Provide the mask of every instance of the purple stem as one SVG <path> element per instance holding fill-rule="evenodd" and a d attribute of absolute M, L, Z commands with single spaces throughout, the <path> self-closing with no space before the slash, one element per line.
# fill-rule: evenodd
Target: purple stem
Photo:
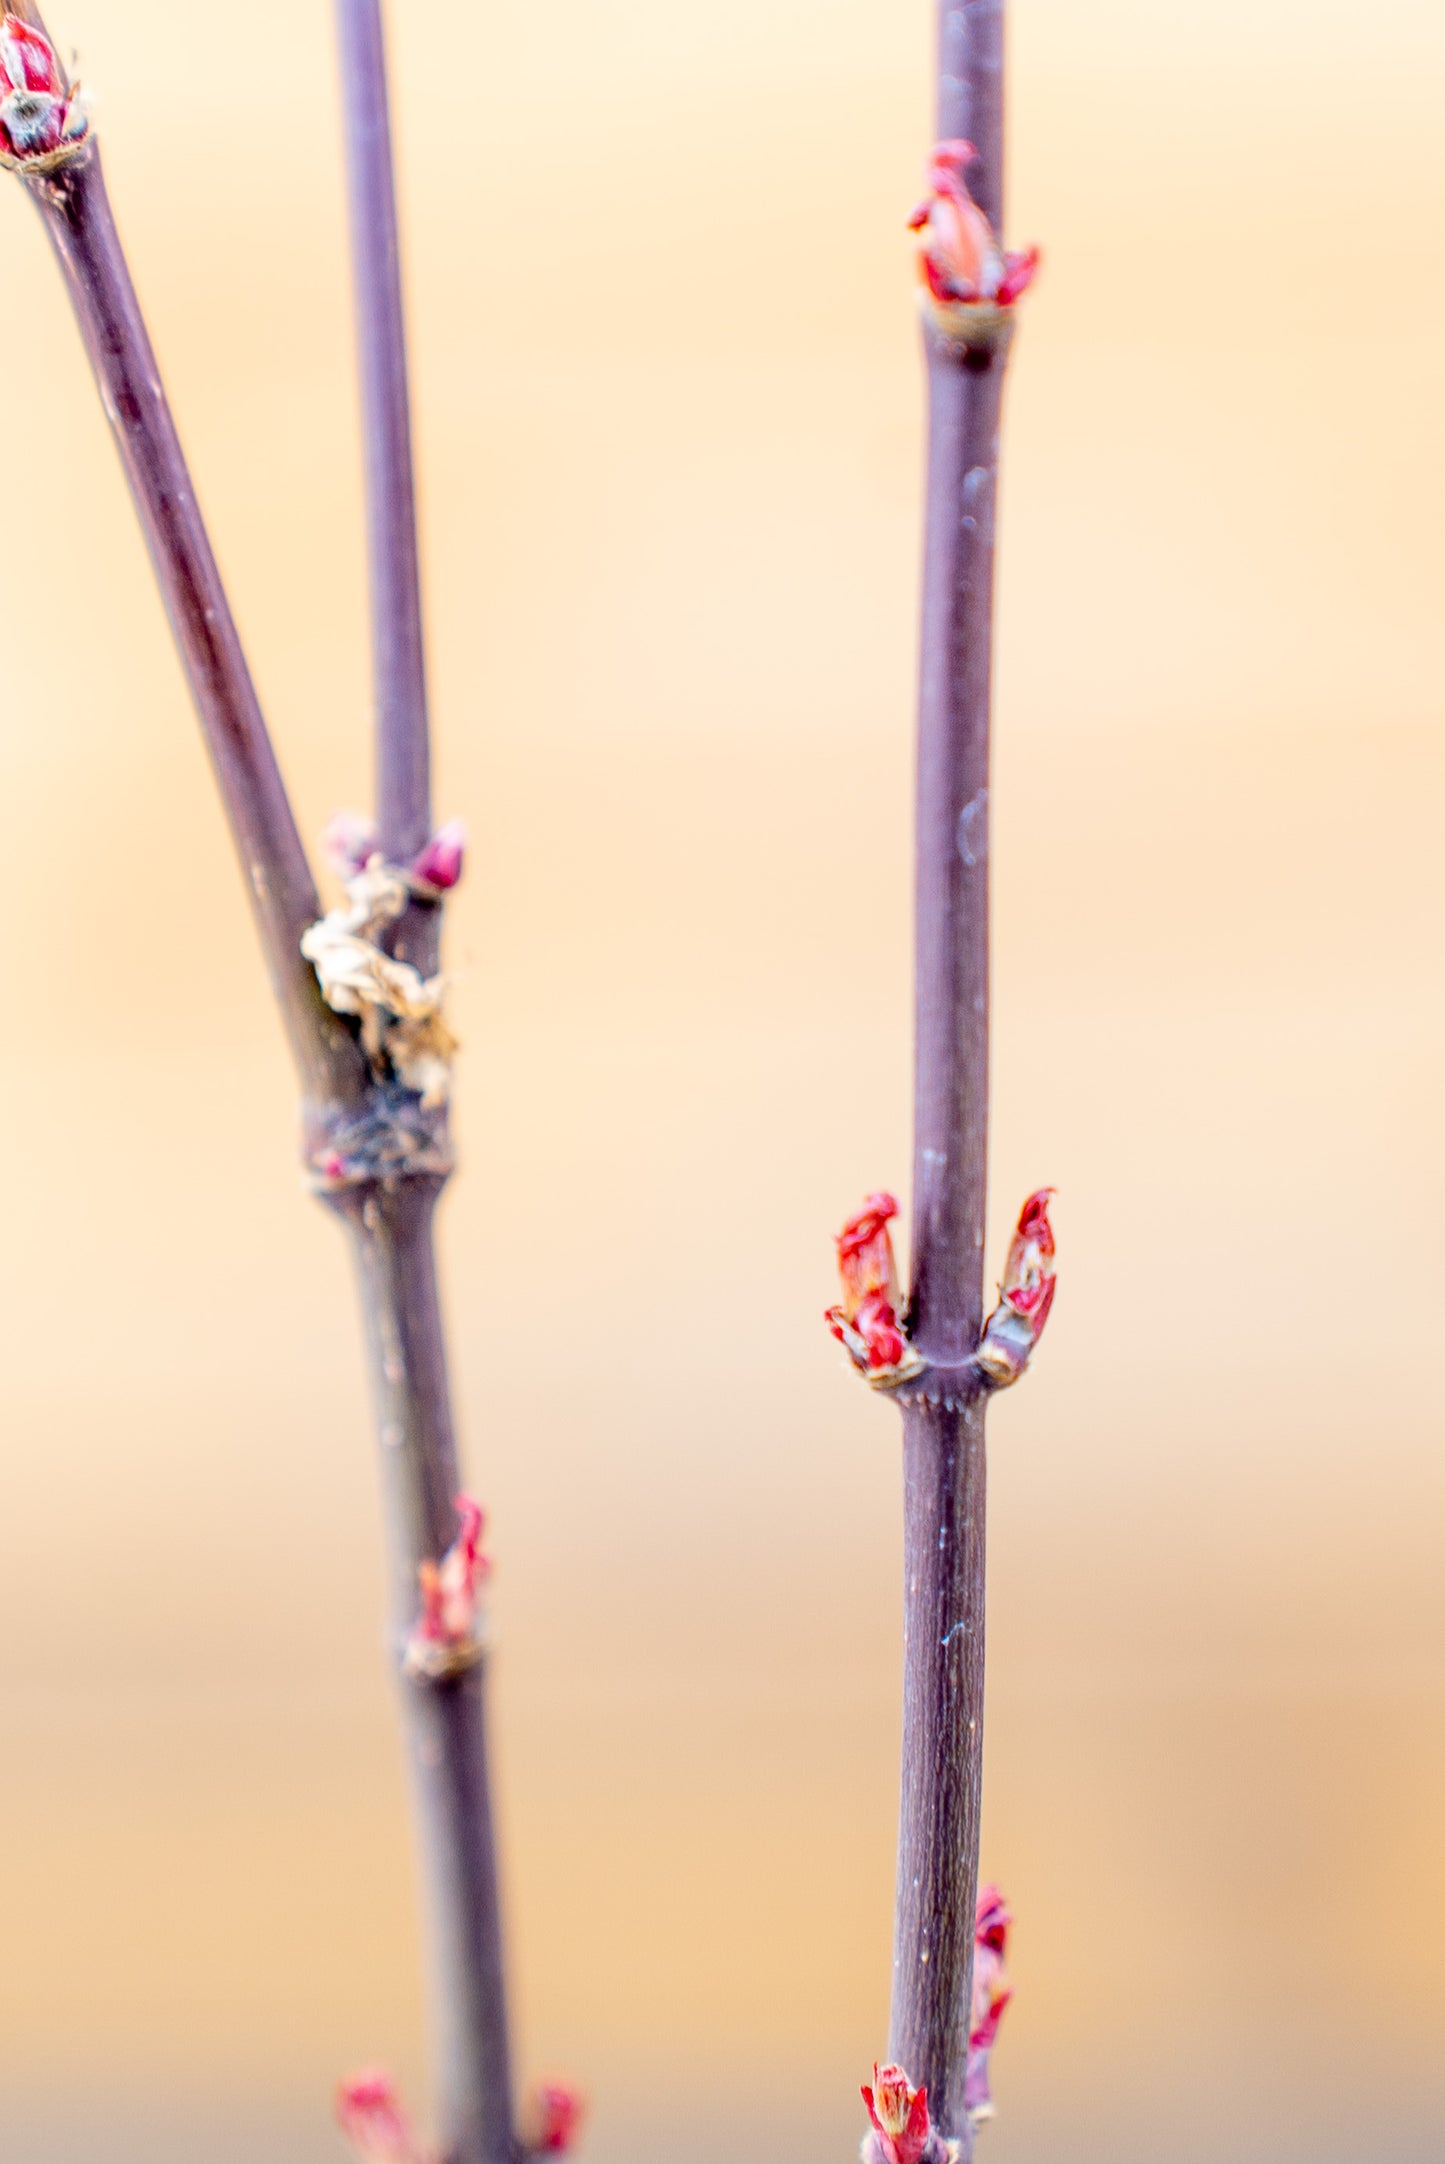
<path fill-rule="evenodd" d="M 201 514 L 113 219 L 97 149 L 92 145 L 78 163 L 26 181 L 59 261 L 142 526 L 242 865 L 264 953 L 306 1099 L 308 1131 L 315 1132 L 325 1111 L 356 1104 L 366 1086 L 366 1066 L 351 1030 L 322 1001 L 312 969 L 298 951 L 302 932 L 320 914 L 316 891 Z"/>
<path fill-rule="evenodd" d="M 939 139 L 962 137 L 972 142 L 979 156 L 968 168 L 968 189 L 998 235 L 1004 230 L 1005 0 L 940 0 L 937 37 L 938 67 L 936 130 Z"/>
<path fill-rule="evenodd" d="M 362 409 L 374 664 L 377 805 L 382 850 L 390 861 L 407 864 L 421 851 L 431 833 L 429 735 L 406 349 L 383 23 L 380 0 L 336 0 L 347 158 Z"/>
<path fill-rule="evenodd" d="M 430 753 L 405 336 L 384 35 L 380 0 L 336 0 L 348 171 L 361 395 L 373 637 L 378 822 L 382 852 L 394 863 L 414 860 L 431 835 Z M 438 1686 L 403 1682 L 403 1717 L 416 1799 L 432 1952 L 432 1989 L 446 2164 L 507 2164 L 516 2156 L 498 1885 L 489 1780 L 483 1668 Z M 354 1234 L 385 1479 L 385 1509 L 398 1655 L 417 1611 L 417 1566 L 444 1553 L 456 1531 L 457 1465 L 432 1230 L 442 1179 L 414 1175 L 372 1182 L 337 1205 Z M 437 967 L 441 908 L 414 902 L 386 941 L 392 953 L 430 975 Z"/>
<path fill-rule="evenodd" d="M 410 1771 L 418 1810 L 429 1933 L 444 2155 L 448 2164 L 515 2164 L 501 1924 L 488 1772 L 483 1665 L 443 1683 L 402 1681 L 402 1707 Z M 442 1556 L 456 1535 L 458 1472 L 433 1240 L 433 1214 L 442 1179 L 414 1176 L 354 1190 L 334 1205 L 352 1229 L 383 1467 L 393 1645 L 399 1667 L 417 1613 L 419 1564 Z"/>
<path fill-rule="evenodd" d="M 968 1365 L 983 1326 L 988 1120 L 988 800 L 995 518 L 999 422 L 1008 337 L 968 353 L 925 330 L 929 394 L 928 466 L 917 795 L 915 1134 L 911 1336 L 931 1368 L 904 1400 L 904 1729 L 890 2055 L 928 2090 L 935 2121 L 972 2158 L 974 2137 L 965 2106 L 981 1810 L 985 1646 L 986 1394 Z M 940 1 L 938 135 L 968 137 L 982 155 L 969 169 L 969 187 L 998 229 L 1002 200 L 1002 0 Z"/>
<path fill-rule="evenodd" d="M 299 939 L 321 910 L 202 520 L 110 210 L 97 150 L 92 142 L 70 165 L 26 180 L 60 261 L 141 520 L 249 884 L 258 928 L 306 1096 L 308 1152 L 315 1158 L 339 1131 L 396 1139 L 397 1091 L 374 1085 L 354 1030 L 325 1005 Z M 433 1946 L 447 2164 L 516 2164 L 481 1668 L 449 1683 L 404 1685 L 405 1718 L 420 1812 Z M 418 1564 L 442 1556 L 455 1535 L 458 1480 L 433 1244 L 433 1216 L 443 1177 L 390 1157 L 377 1173 L 329 1197 L 353 1234 L 386 1478 L 393 1622 L 398 1662 L 418 1604 Z M 373 279 L 367 249 L 360 250 L 370 506 L 373 527 L 377 653 L 382 816 L 392 856 L 412 857 L 428 837 L 427 732 L 384 83 L 379 42 L 364 42 L 368 8 L 342 6 L 343 37 L 357 24 L 360 41 L 349 44 L 348 109 L 355 103 L 372 147 L 357 173 L 358 235 L 380 221 L 387 261 Z M 418 905 L 408 959 L 434 967 L 441 910 Z M 401 1121 L 433 1160 L 446 1158 L 445 1119 L 419 1120 L 413 1110 Z M 35 0 L 19 0 L 15 11 L 44 30 Z"/>

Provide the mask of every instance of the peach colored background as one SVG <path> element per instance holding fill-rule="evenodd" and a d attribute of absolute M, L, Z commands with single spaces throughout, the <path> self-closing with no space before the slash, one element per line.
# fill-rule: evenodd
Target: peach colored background
<path fill-rule="evenodd" d="M 1445 2150 L 1445 1464 L 1439 1348 L 1442 551 L 1441 10 L 1428 2 L 1013 0 L 1012 232 L 1050 250 L 1010 390 L 997 792 L 996 1248 L 1025 1189 L 1056 1180 L 1065 1280 L 1045 1359 L 995 1419 L 988 1863 L 1021 1917 L 988 2164 L 1424 2164 Z M 443 811 L 472 822 L 474 870 L 453 914 L 464 1174 L 444 1220 L 467 1460 L 494 1513 L 502 1801 L 522 2066 L 574 2071 L 594 2093 L 592 2159 L 847 2158 L 860 2128 L 855 2086 L 885 2037 L 896 1743 L 896 1432 L 823 1335 L 832 1229 L 865 1187 L 907 1180 L 909 783 L 921 414 L 904 218 L 928 137 L 929 11 L 871 0 L 486 0 L 394 5 Z M 292 1093 L 230 854 L 113 455 L 37 223 L 15 189 L 0 200 L 7 362 L 0 832 L 9 895 L 0 1638 L 0 2153 L 37 2164 L 325 2164 L 334 2073 L 382 2057 L 425 2091 L 408 1830 L 381 1661 L 377 1505 L 344 1250 L 294 1171 Z M 122 226 L 306 830 L 367 789 L 355 423 L 328 11 L 54 0 L 94 86 Z"/>

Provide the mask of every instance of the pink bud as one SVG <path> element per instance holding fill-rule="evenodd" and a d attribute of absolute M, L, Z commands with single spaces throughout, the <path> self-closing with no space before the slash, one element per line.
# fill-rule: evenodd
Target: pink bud
<path fill-rule="evenodd" d="M 912 2089 L 907 2073 L 895 2064 L 875 2065 L 873 2086 L 863 2085 L 861 2092 L 873 2132 L 868 2148 L 871 2164 L 931 2164 L 945 2153 L 943 2144 L 930 2125 L 926 2088 Z"/>
<path fill-rule="evenodd" d="M 47 170 L 80 147 L 88 134 L 88 122 L 76 90 L 67 87 L 53 47 L 40 29 L 7 11 L 0 20 L 0 162 L 22 169 Z"/>
<path fill-rule="evenodd" d="M 849 1220 L 837 1240 L 838 1269 L 844 1297 L 840 1305 L 827 1311 L 825 1317 L 835 1337 L 844 1344 L 857 1366 L 871 1377 L 895 1382 L 921 1365 L 910 1346 L 900 1320 L 902 1301 L 888 1225 L 899 1209 L 894 1196 L 882 1191 L 869 1196 L 862 1210 Z"/>
<path fill-rule="evenodd" d="M 473 1663 L 481 1650 L 483 1620 L 479 1591 L 492 1566 L 480 1549 L 485 1514 L 472 1498 L 460 1494 L 454 1501 L 462 1523 L 457 1539 L 439 1561 L 425 1560 L 417 1568 L 421 1611 L 407 1643 L 406 1665 L 410 1673 L 437 1679 L 456 1674 Z"/>
<path fill-rule="evenodd" d="M 532 2154 L 564 2154 L 573 2148 L 584 2110 L 584 2099 L 575 2087 L 558 2080 L 538 2084 L 530 2097 L 525 2130 L 525 2146 Z"/>
<path fill-rule="evenodd" d="M 1002 1388 L 1017 1380 L 1026 1368 L 1048 1318 L 1056 1290 L 1055 1243 L 1047 1209 L 1053 1189 L 1045 1188 L 1030 1196 L 1023 1209 L 1007 1255 L 998 1304 L 988 1320 L 977 1356 L 978 1365 L 994 1384 Z"/>
<path fill-rule="evenodd" d="M 980 1889 L 977 1906 L 968 2066 L 965 2077 L 965 2107 L 975 2122 L 992 2116 L 994 2108 L 990 2091 L 989 2058 L 1012 1993 L 1006 1983 L 1004 1963 L 1007 1934 L 1012 1918 L 997 1887 L 988 1885 Z"/>
<path fill-rule="evenodd" d="M 358 2154 L 370 2164 L 428 2164 L 427 2154 L 415 2135 L 397 2097 L 391 2077 L 379 2070 L 367 2070 L 338 2085 L 334 2109 L 339 2127 Z"/>
<path fill-rule="evenodd" d="M 465 824 L 459 818 L 442 825 L 409 867 L 413 877 L 424 884 L 440 891 L 450 890 L 458 884 L 463 872 L 467 838 Z"/>
<path fill-rule="evenodd" d="M 919 257 L 920 274 L 933 300 L 946 309 L 981 302 L 1010 307 L 1032 282 L 1040 260 L 1037 248 L 1017 252 L 1003 250 L 986 217 L 969 193 L 962 174 L 977 154 L 970 143 L 957 139 L 938 143 L 929 162 L 928 177 L 930 193 L 909 218 L 909 227 L 922 235 Z"/>
<path fill-rule="evenodd" d="M 329 861 L 342 879 L 350 879 L 362 871 L 379 851 L 379 839 L 374 822 L 363 813 L 353 810 L 337 810 L 329 821 L 323 835 L 323 846 Z"/>

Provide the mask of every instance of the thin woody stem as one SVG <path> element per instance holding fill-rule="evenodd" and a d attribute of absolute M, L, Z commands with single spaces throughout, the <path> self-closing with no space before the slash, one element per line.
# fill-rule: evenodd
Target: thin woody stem
<path fill-rule="evenodd" d="M 261 943 L 307 1103 L 309 1126 L 324 1109 L 356 1103 L 365 1088 L 366 1068 L 352 1033 L 322 1002 L 313 971 L 299 953 L 300 936 L 320 912 L 316 891 L 183 454 L 113 218 L 97 150 L 92 144 L 77 162 L 26 180 L 60 264 L 143 529 L 244 872 Z"/>
<path fill-rule="evenodd" d="M 988 1123 L 988 839 L 994 540 L 999 424 L 1008 332 L 967 352 L 929 327 L 924 331 L 929 389 L 928 469 L 918 757 L 914 1215 L 910 1331 L 931 1372 L 904 1399 L 905 1567 L 904 1731 L 890 2053 L 928 2091 L 935 2122 L 971 2158 L 974 2139 L 965 2104 L 978 1873 L 984 1716 L 986 1393 L 968 1364 L 982 1334 Z M 999 231 L 1002 211 L 1003 0 L 940 0 L 938 137 L 971 139 L 980 156 L 969 168 L 969 190 Z"/>
<path fill-rule="evenodd" d="M 380 0 L 336 0 L 348 165 L 370 570 L 378 828 L 383 855 L 402 865 L 417 857 L 431 833 L 430 748 L 405 335 L 384 35 Z M 446 1683 L 402 1683 L 402 1702 L 427 1896 L 445 2164 L 510 2164 L 515 2155 L 506 2001 L 482 1666 Z M 458 1474 L 433 1237 L 440 1178 L 381 1180 L 336 1203 L 353 1231 L 380 1442 L 397 1658 L 416 1614 L 419 1564 L 441 1558 L 455 1534 Z M 391 951 L 429 975 L 436 969 L 441 910 L 414 902 L 386 940 Z"/>
<path fill-rule="evenodd" d="M 336 0 L 347 157 L 363 428 L 374 663 L 377 807 L 382 851 L 393 862 L 407 863 L 423 848 L 431 832 L 429 736 L 407 365 L 384 35 L 380 0 Z"/>
<path fill-rule="evenodd" d="M 939 140 L 962 138 L 972 143 L 978 155 L 968 168 L 968 189 L 998 235 L 1004 231 L 1005 0 L 940 0 L 938 15 L 936 133 Z"/>
<path fill-rule="evenodd" d="M 326 1006 L 299 944 L 320 906 L 190 480 L 114 224 L 94 143 L 88 140 L 53 171 L 24 175 L 60 261 L 136 503 L 249 884 L 258 928 L 303 1084 L 312 1164 L 334 1136 L 394 1122 L 393 1091 L 376 1083 L 353 1029 Z M 481 1667 L 444 1681 L 405 1684 L 405 1721 L 418 1797 L 433 1946 L 446 2164 L 516 2164 Z M 405 1164 L 327 1192 L 353 1236 L 386 1481 L 393 1629 L 399 1659 L 418 1606 L 418 1565 L 442 1557 L 455 1535 L 458 1476 L 433 1243 L 433 1214 L 445 1176 Z M 360 264 L 369 490 L 376 568 L 378 700 L 382 811 L 387 853 L 405 862 L 428 839 L 427 732 L 384 83 L 373 9 L 342 7 L 343 35 L 358 34 L 349 54 L 349 104 L 357 100 L 369 177 L 357 179 L 358 237 L 377 221 L 387 255 L 379 272 Z M 433 966 L 441 911 L 422 902 L 407 914 L 413 962 Z M 445 1163 L 445 1116 L 433 1121 L 428 1155 Z M 13 11 L 44 32 L 34 0 L 19 0 Z"/>
<path fill-rule="evenodd" d="M 419 1817 L 429 1932 L 445 2164 L 515 2164 L 501 1925 L 488 1771 L 483 1667 L 444 1682 L 402 1682 L 403 1727 Z M 392 1634 L 398 1669 L 417 1613 L 419 1564 L 442 1557 L 455 1535 L 458 1472 L 433 1240 L 433 1215 L 442 1180 L 415 1176 L 354 1191 L 334 1204 L 352 1231 L 382 1455 Z"/>

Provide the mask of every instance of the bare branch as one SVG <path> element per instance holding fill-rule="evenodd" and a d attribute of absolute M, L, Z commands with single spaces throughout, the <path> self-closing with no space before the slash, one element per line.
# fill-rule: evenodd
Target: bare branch
<path fill-rule="evenodd" d="M 379 13 L 367 0 L 342 0 L 340 11 L 352 166 L 376 641 L 381 853 L 357 866 L 347 905 L 324 919 L 188 474 L 116 230 L 90 129 L 31 4 L 0 22 L 0 161 L 20 170 L 56 250 L 121 453 L 248 880 L 262 941 L 307 1098 L 307 1157 L 316 1187 L 348 1225 L 357 1261 L 383 1466 L 397 1663 L 429 1896 L 446 2164 L 516 2164 L 480 1642 L 429 1664 L 412 1658 L 419 1591 L 442 1566 L 454 1529 L 458 1477 L 433 1240 L 434 1209 L 451 1165 L 447 1110 L 451 1050 L 435 968 L 444 895 L 461 874 L 460 833 L 430 834 L 427 723 L 395 217 Z"/>
<path fill-rule="evenodd" d="M 431 836 L 430 753 L 405 337 L 384 35 L 380 0 L 336 0 L 348 167 L 363 430 L 373 643 L 378 841 L 383 857 L 446 887 L 460 874 L 460 844 Z M 504 1971 L 485 1726 L 484 1664 L 470 1661 L 430 1687 L 417 1683 L 414 1658 L 402 1700 L 429 1904 L 444 2151 L 448 2164 L 509 2164 L 516 2157 Z M 354 1234 L 384 1471 L 387 1532 L 399 1633 L 414 1620 L 419 1572 L 432 1568 L 450 1542 L 458 1480 L 432 1230 L 442 1178 L 416 1175 L 355 1185 L 332 1198 Z M 441 920 L 440 892 L 429 901 L 414 899 L 384 937 L 388 953 L 428 978 L 436 968 Z"/>
<path fill-rule="evenodd" d="M 300 954 L 301 935 L 320 911 L 316 891 L 170 411 L 108 200 L 97 148 L 87 135 L 70 158 L 46 171 L 21 167 L 61 267 L 143 529 L 244 872 L 262 945 L 314 1127 L 324 1111 L 356 1102 L 365 1086 L 366 1069 L 351 1030 L 323 1004 L 313 973 Z"/>
<path fill-rule="evenodd" d="M 373 634 L 377 803 L 380 846 L 391 862 L 408 863 L 424 848 L 431 831 L 429 738 L 408 381 L 384 36 L 379 0 L 336 0 L 348 167 L 353 263 L 360 371 Z"/>
<path fill-rule="evenodd" d="M 988 1136 L 990 719 L 998 436 L 1013 300 L 1032 274 L 1033 257 L 1006 257 L 1000 243 L 1003 164 L 1003 0 L 940 0 L 938 134 L 932 197 L 914 217 L 922 231 L 929 422 L 917 794 L 914 1241 L 906 1339 L 925 1371 L 898 1391 L 904 1418 L 905 1550 L 904 1728 L 890 2054 L 927 2092 L 937 2125 L 968 2164 L 974 2140 L 968 2088 L 984 1732 L 987 1379 L 976 1360 L 984 1325 L 984 1255 Z"/>
<path fill-rule="evenodd" d="M 432 1998 L 441 2086 L 439 2105 L 446 2164 L 516 2164 L 500 1914 L 485 1723 L 485 1662 L 471 1661 L 441 1682 L 408 1679 L 408 1646 L 418 1614 L 420 1574 L 448 1551 L 456 1529 L 459 1480 L 432 1230 L 440 1179 L 413 1177 L 335 1199 L 353 1234 L 382 1462 L 390 1576 L 392 1629 L 410 1774 L 417 1803 L 431 1952 Z"/>

